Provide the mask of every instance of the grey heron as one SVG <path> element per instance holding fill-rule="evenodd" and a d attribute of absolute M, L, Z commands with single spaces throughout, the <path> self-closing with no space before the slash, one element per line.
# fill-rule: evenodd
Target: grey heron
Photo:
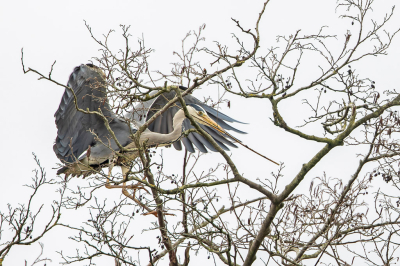
<path fill-rule="evenodd" d="M 99 68 L 91 64 L 82 64 L 74 69 L 69 78 L 68 85 L 72 90 L 66 88 L 55 116 L 56 124 L 58 129 L 57 136 L 53 149 L 58 158 L 66 165 L 56 173 L 66 175 L 85 176 L 92 173 L 92 169 L 96 169 L 107 166 L 114 154 L 120 150 L 117 144 L 112 137 L 110 130 L 114 133 L 117 140 L 125 148 L 136 148 L 130 136 L 136 132 L 132 124 L 145 122 L 149 119 L 170 100 L 175 96 L 175 92 L 165 93 L 150 101 L 139 104 L 123 118 L 114 113 L 108 101 L 106 89 L 105 73 Z M 176 149 L 182 149 L 180 138 L 188 151 L 194 152 L 194 146 L 202 152 L 215 151 L 214 147 L 200 134 L 193 132 L 186 137 L 182 136 L 183 127 L 186 130 L 192 127 L 189 121 L 185 116 L 183 111 L 177 104 L 168 109 L 153 122 L 140 136 L 140 143 L 150 146 L 173 144 Z M 223 150 L 229 150 L 228 146 L 237 147 L 233 142 L 237 140 L 229 135 L 225 130 L 232 130 L 239 133 L 245 133 L 227 124 L 226 122 L 240 122 L 206 105 L 191 95 L 186 95 L 184 99 L 190 114 L 217 143 Z M 102 118 L 96 114 L 78 111 L 77 107 L 85 111 L 98 111 L 104 115 L 109 125 L 108 130 Z M 139 155 L 136 151 L 125 154 L 128 159 L 133 160 Z M 124 178 L 129 169 L 121 165 Z"/>

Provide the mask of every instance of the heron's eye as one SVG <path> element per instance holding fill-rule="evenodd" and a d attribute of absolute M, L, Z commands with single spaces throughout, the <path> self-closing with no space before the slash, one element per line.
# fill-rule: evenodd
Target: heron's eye
<path fill-rule="evenodd" d="M 201 111 L 199 111 L 198 114 L 199 116 L 203 116 L 205 114 Z"/>

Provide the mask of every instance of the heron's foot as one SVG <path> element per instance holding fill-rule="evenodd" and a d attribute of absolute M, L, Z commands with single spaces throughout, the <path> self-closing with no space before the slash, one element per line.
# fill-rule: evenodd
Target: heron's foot
<path fill-rule="evenodd" d="M 73 177 L 78 177 L 78 178 L 82 177 L 82 179 L 84 179 L 89 176 L 96 173 L 97 172 L 91 171 L 82 171 L 80 172 L 67 172 L 63 173 L 64 175 L 64 181 L 67 181 L 70 176 Z"/>
<path fill-rule="evenodd" d="M 73 166 L 73 165 L 71 166 L 65 166 L 62 168 L 58 170 L 57 175 L 65 174 L 64 175 L 64 180 L 66 181 L 70 176 L 73 177 L 81 177 L 84 179 L 88 176 L 89 176 L 96 173 L 96 171 L 94 171 L 91 169 L 83 169 L 83 170 Z"/>

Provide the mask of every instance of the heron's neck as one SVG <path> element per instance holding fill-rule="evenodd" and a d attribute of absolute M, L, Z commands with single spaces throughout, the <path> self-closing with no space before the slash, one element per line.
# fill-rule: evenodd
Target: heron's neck
<path fill-rule="evenodd" d="M 147 130 L 140 135 L 141 142 L 143 142 L 147 140 L 147 146 L 160 145 L 160 146 L 167 145 L 171 144 L 172 143 L 181 137 L 182 131 L 182 124 L 185 118 L 184 111 L 180 110 L 174 115 L 173 120 L 173 131 L 167 134 L 165 134 L 154 132 Z"/>

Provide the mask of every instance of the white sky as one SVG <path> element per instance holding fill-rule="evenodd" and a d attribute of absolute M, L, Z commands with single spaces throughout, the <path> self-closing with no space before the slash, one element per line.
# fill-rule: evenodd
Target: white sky
<path fill-rule="evenodd" d="M 47 74 L 53 61 L 57 61 L 53 75 L 54 79 L 65 84 L 74 67 L 98 55 L 98 46 L 90 37 L 83 20 L 87 21 L 97 36 L 107 33 L 109 29 L 116 29 L 115 40 L 120 40 L 119 24 L 131 25 L 131 35 L 139 38 L 143 34 L 148 47 L 154 48 L 156 52 L 151 57 L 152 69 L 168 70 L 173 59 L 172 52 L 180 49 L 182 39 L 188 31 L 195 30 L 203 23 L 207 24 L 204 36 L 210 42 L 215 40 L 229 45 L 233 40 L 230 33 L 239 33 L 231 17 L 239 20 L 245 28 L 253 28 L 263 1 L 62 1 L 37 1 L 10 1 L 0 4 L 0 30 L 1 34 L 0 51 L 0 116 L 1 120 L 0 131 L 1 148 L 0 159 L 2 185 L 0 189 L 0 209 L 5 211 L 6 203 L 24 203 L 29 191 L 22 186 L 30 181 L 35 164 L 32 157 L 32 152 L 36 153 L 51 178 L 55 175 L 57 159 L 52 149 L 56 134 L 54 115 L 64 89 L 45 81 L 39 81 L 33 73 L 23 74 L 20 59 L 20 50 L 24 47 L 25 65 Z M 222 109 L 225 113 L 250 124 L 237 126 L 250 134 L 238 137 L 245 143 L 271 158 L 283 162 L 288 166 L 286 172 L 288 178 L 299 169 L 302 163 L 313 155 L 319 145 L 306 146 L 306 142 L 289 135 L 274 127 L 268 119 L 272 114 L 266 101 L 250 100 L 243 102 L 229 95 L 232 102 L 232 109 Z M 288 35 L 301 28 L 307 33 L 315 33 L 319 26 L 329 25 L 329 32 L 341 38 L 351 26 L 349 22 L 337 19 L 334 7 L 337 1 L 304 0 L 275 0 L 270 3 L 260 26 L 262 42 L 261 48 L 275 46 L 275 35 Z M 361 70 L 383 88 L 396 88 L 397 78 L 400 68 L 399 37 L 396 37 L 388 56 L 368 60 Z M 265 178 L 275 168 L 262 159 L 240 147 L 232 153 L 240 171 L 253 180 L 257 177 Z M 357 161 L 354 151 L 338 148 L 324 160 L 326 168 L 316 169 L 308 176 L 309 180 L 331 166 L 334 176 L 346 179 L 351 170 L 356 166 L 349 163 Z M 40 250 L 37 245 L 30 247 L 18 247 L 5 259 L 6 265 L 22 265 L 25 258 L 31 263 Z M 53 252 L 62 248 L 54 233 L 44 240 L 46 255 L 54 260 L 46 265 L 58 265 L 59 256 Z M 377 16 L 384 10 L 388 11 L 396 0 L 377 2 Z M 400 25 L 400 13 L 397 9 L 390 29 Z M 299 125 L 301 121 L 296 121 L 290 106 L 286 106 L 288 119 Z M 349 162 L 346 167 L 339 169 L 331 164 Z M 267 113 L 263 117 L 255 116 L 254 111 Z M 220 156 L 210 156 L 210 160 L 222 160 Z M 216 88 L 206 87 L 214 94 Z M 256 165 L 255 169 L 249 168 Z"/>

